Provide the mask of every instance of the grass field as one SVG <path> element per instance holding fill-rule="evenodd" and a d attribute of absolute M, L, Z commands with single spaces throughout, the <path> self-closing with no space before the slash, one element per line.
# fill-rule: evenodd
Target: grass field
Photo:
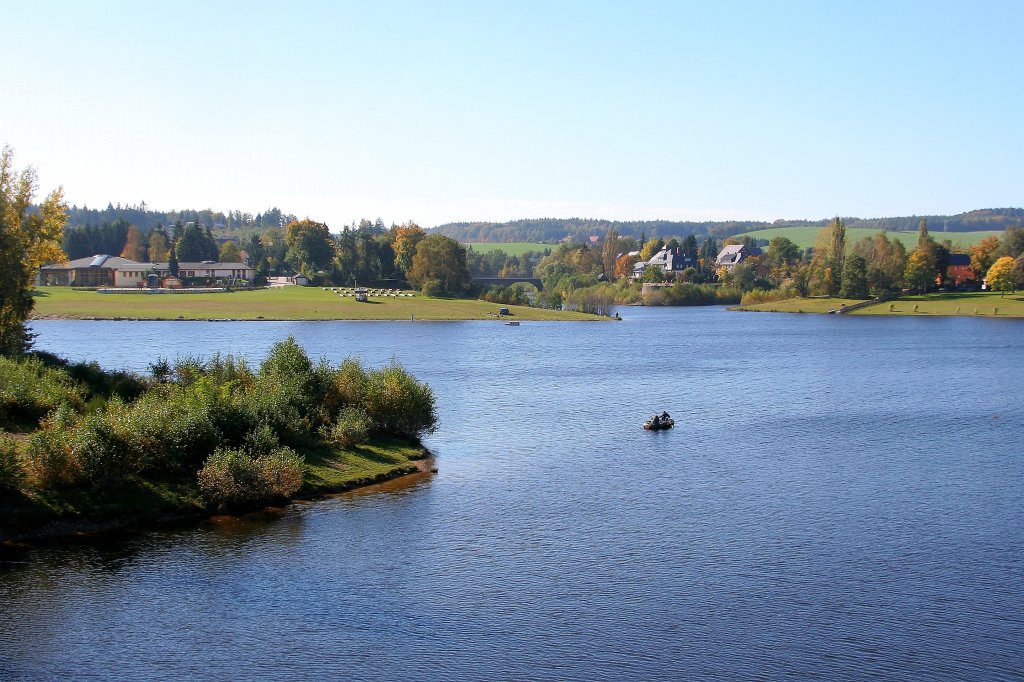
<path fill-rule="evenodd" d="M 1002 297 L 996 292 L 950 292 L 946 293 L 934 293 L 918 296 L 904 296 L 897 300 L 874 305 L 849 313 L 851 315 L 949 316 L 976 316 L 1010 318 L 1024 318 L 1024 292 Z M 821 299 L 791 299 L 783 301 L 746 306 L 742 310 L 769 312 L 827 313 L 843 304 L 849 305 L 861 302 L 835 298 Z"/>
<path fill-rule="evenodd" d="M 772 228 L 743 233 L 736 236 L 749 236 L 759 239 L 771 239 L 779 236 L 786 237 L 802 248 L 813 247 L 818 234 L 825 228 L 815 227 L 791 227 Z M 957 252 L 964 252 L 968 248 L 988 236 L 1002 236 L 1003 231 L 949 232 L 930 231 L 931 236 L 938 241 L 951 240 Z M 867 228 L 846 228 L 846 240 L 848 246 L 867 237 L 874 237 L 880 230 Z M 889 239 L 898 238 L 909 251 L 917 245 L 917 231 L 911 232 L 887 232 Z"/>
<path fill-rule="evenodd" d="M 199 320 L 218 319 L 251 320 L 409 320 L 413 316 L 418 320 L 495 320 L 499 308 L 508 307 L 516 320 L 592 320 L 607 319 L 581 313 L 516 306 L 502 306 L 477 300 L 432 298 L 419 295 L 409 298 L 393 298 L 371 297 L 369 303 L 360 303 L 319 287 L 287 287 L 225 293 L 191 294 L 106 294 L 63 287 L 46 287 L 35 290 L 34 319 L 88 319 Z"/>
<path fill-rule="evenodd" d="M 499 250 L 503 251 L 510 256 L 520 256 L 529 251 L 539 252 L 543 253 L 547 249 L 554 250 L 559 245 L 544 243 L 514 242 L 507 243 L 466 243 L 465 246 L 479 253 L 487 253 L 491 251 Z"/>

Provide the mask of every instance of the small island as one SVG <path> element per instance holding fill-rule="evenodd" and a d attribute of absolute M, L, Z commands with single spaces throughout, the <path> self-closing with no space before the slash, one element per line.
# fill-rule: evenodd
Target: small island
<path fill-rule="evenodd" d="M 421 436 L 434 430 L 437 420 L 433 392 L 396 364 L 369 370 L 352 358 L 336 366 L 311 361 L 293 338 L 275 344 L 261 366 L 251 369 L 243 359 L 219 356 L 155 361 L 150 377 L 102 370 L 94 364 L 70 364 L 46 353 L 32 353 L 17 359 L 0 357 L 0 542 L 201 517 L 215 513 L 248 511 L 299 497 L 309 498 L 431 469 Z"/>

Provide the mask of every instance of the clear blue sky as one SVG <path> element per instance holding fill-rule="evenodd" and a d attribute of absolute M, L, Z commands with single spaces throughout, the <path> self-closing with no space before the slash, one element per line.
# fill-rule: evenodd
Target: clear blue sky
<path fill-rule="evenodd" d="M 69 202 L 92 206 L 145 201 L 152 207 L 260 211 L 271 206 L 327 222 L 334 230 L 361 217 L 434 225 L 452 220 L 496 220 L 544 216 L 630 219 L 807 218 L 953 213 L 976 208 L 1024 205 L 1024 50 L 1020 41 L 1024 2 L 480 2 L 67 2 L 2 2 L 4 59 L 0 60 L 0 143 L 14 147 L 16 164 L 37 166 L 43 192 L 63 183 Z"/>

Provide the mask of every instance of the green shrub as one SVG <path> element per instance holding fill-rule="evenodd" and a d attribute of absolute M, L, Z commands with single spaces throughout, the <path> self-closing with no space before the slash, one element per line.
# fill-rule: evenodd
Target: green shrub
<path fill-rule="evenodd" d="M 243 446 L 246 453 L 253 457 L 257 457 L 269 454 L 274 451 L 280 448 L 280 441 L 275 431 L 267 424 L 261 424 L 251 431 L 245 436 Z"/>
<path fill-rule="evenodd" d="M 333 426 L 322 428 L 322 437 L 326 442 L 339 448 L 348 449 L 354 446 L 366 442 L 372 423 L 366 412 L 358 408 L 347 407 L 340 412 Z"/>
<path fill-rule="evenodd" d="M 65 371 L 48 367 L 42 360 L 32 357 L 16 360 L 0 356 L 0 425 L 18 427 L 35 425 L 50 412 L 66 403 L 75 409 L 81 409 L 85 403 L 85 392 Z"/>
<path fill-rule="evenodd" d="M 338 402 L 338 412 L 344 406 L 357 406 L 362 404 L 367 382 L 367 373 L 357 358 L 347 358 L 342 363 L 340 367 L 335 370 L 333 377 L 333 389 L 331 399 Z"/>
<path fill-rule="evenodd" d="M 0 491 L 5 491 L 18 490 L 23 482 L 24 476 L 24 471 L 20 462 L 15 444 L 8 440 L 0 439 Z"/>
<path fill-rule="evenodd" d="M 239 449 L 218 449 L 209 457 L 197 476 L 198 483 L 204 499 L 212 506 L 221 509 L 233 509 L 285 498 L 295 493 L 302 485 L 304 466 L 304 459 L 288 448 L 280 448 L 272 453 L 254 458 Z"/>
<path fill-rule="evenodd" d="M 787 288 L 777 288 L 779 289 L 763 290 L 755 289 L 743 295 L 741 302 L 743 306 L 774 302 L 791 299 L 796 296 L 795 292 Z"/>
<path fill-rule="evenodd" d="M 72 454 L 72 430 L 77 415 L 66 405 L 55 410 L 44 419 L 39 430 L 33 433 L 29 441 L 25 463 L 25 467 L 30 480 L 39 487 L 50 488 L 67 487 L 79 483 L 82 477 L 76 461 Z"/>
<path fill-rule="evenodd" d="M 419 382 L 396 363 L 368 373 L 363 406 L 376 431 L 416 438 L 435 429 L 437 420 L 433 392 L 428 386 Z"/>

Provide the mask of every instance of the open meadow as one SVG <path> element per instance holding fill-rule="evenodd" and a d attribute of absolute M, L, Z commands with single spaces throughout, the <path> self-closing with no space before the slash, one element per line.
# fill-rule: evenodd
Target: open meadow
<path fill-rule="evenodd" d="M 537 252 L 542 253 L 546 250 L 553 250 L 557 248 L 558 244 L 525 242 L 487 243 L 477 242 L 479 243 L 465 243 L 465 246 L 479 253 L 488 253 L 492 251 L 500 250 L 511 256 L 520 256 L 527 252 Z"/>
<path fill-rule="evenodd" d="M 737 235 L 739 237 L 748 236 L 758 239 L 770 240 L 776 237 L 786 237 L 802 248 L 813 247 L 819 233 L 829 228 L 797 226 L 788 226 L 747 232 Z M 942 232 L 931 230 L 930 235 L 939 242 L 950 240 L 958 252 L 962 252 L 988 236 L 1003 236 L 1003 230 L 992 230 L 968 232 Z M 846 227 L 846 241 L 848 246 L 867 237 L 874 237 L 880 230 L 870 228 L 854 228 Z M 916 231 L 887 231 L 889 239 L 899 239 L 908 250 L 916 245 L 918 236 Z"/>
<path fill-rule="evenodd" d="M 517 306 L 504 306 L 479 300 L 436 298 L 420 295 L 400 298 L 370 297 L 369 302 L 359 302 L 320 287 L 287 286 L 274 288 L 222 293 L 168 294 L 120 293 L 108 294 L 65 287 L 44 287 L 36 289 L 33 317 L 37 319 L 91 319 L 196 320 L 222 319 L 243 320 L 411 320 L 479 320 L 496 319 L 499 308 L 508 307 L 514 320 L 598 320 L 603 318 L 582 313 Z"/>
<path fill-rule="evenodd" d="M 1009 294 L 1002 296 L 996 292 L 937 292 L 924 295 L 904 296 L 896 300 L 876 304 L 848 313 L 852 315 L 971 316 L 1024 318 L 1024 293 Z M 811 313 L 826 313 L 843 305 L 849 306 L 863 301 L 835 298 L 796 298 L 780 301 L 739 307 L 737 310 L 768 312 Z"/>

